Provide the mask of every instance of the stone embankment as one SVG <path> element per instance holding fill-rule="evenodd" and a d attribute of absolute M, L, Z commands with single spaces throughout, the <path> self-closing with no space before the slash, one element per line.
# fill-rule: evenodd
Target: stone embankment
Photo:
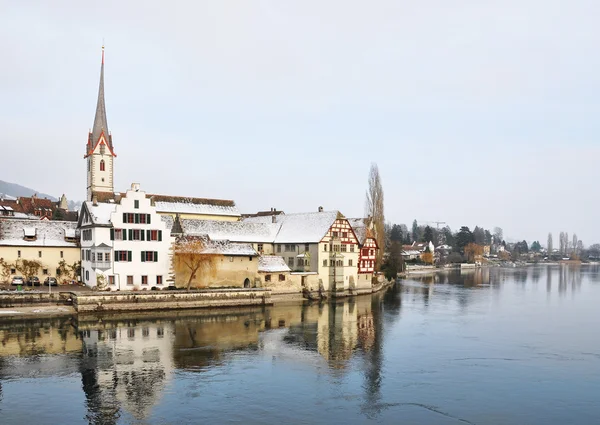
<path fill-rule="evenodd" d="M 262 289 L 222 289 L 218 290 L 135 292 L 117 292 L 72 294 L 73 306 L 78 313 L 117 311 L 139 311 L 182 309 L 225 307 L 256 305 L 267 305 L 272 304 L 271 297 L 271 291 Z"/>

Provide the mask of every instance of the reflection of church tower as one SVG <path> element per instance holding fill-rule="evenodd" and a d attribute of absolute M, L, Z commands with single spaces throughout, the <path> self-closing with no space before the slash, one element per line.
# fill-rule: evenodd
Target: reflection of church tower
<path fill-rule="evenodd" d="M 115 156 L 112 141 L 112 137 L 108 130 L 104 94 L 104 47 L 103 45 L 99 90 L 96 110 L 93 128 L 89 134 L 84 157 L 87 161 L 87 201 L 92 200 L 92 196 L 93 192 L 114 192 L 113 175 L 113 159 Z"/>

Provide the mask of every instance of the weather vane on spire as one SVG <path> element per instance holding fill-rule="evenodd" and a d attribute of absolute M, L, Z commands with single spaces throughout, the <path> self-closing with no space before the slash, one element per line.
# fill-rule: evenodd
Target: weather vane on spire
<path fill-rule="evenodd" d="M 104 64 L 104 40 L 103 38 L 102 49 L 102 64 Z"/>

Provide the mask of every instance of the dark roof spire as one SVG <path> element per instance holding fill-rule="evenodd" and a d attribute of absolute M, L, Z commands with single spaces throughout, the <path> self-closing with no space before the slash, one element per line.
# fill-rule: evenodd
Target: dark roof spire
<path fill-rule="evenodd" d="M 98 97 L 94 123 L 91 135 L 92 148 L 97 143 L 102 132 L 104 132 L 105 138 L 112 152 L 113 149 L 112 138 L 109 134 L 108 129 L 106 112 L 104 94 L 104 44 L 102 47 L 102 55 L 100 79 Z"/>

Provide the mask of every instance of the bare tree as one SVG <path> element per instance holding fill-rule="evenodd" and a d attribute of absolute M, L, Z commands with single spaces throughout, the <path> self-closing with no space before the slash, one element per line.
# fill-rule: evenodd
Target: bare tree
<path fill-rule="evenodd" d="M 208 241 L 199 237 L 192 237 L 184 236 L 176 241 L 173 252 L 174 252 L 173 259 L 175 271 L 180 270 L 184 273 L 189 275 L 186 287 L 189 290 L 194 279 L 198 278 L 197 273 L 204 273 L 215 274 L 216 270 L 216 259 L 222 256 L 208 248 Z"/>
<path fill-rule="evenodd" d="M 28 280 L 37 275 L 39 270 L 42 266 L 41 262 L 37 260 L 30 260 L 22 259 L 17 261 L 16 265 L 16 269 L 21 273 L 22 273 L 25 279 Z"/>
<path fill-rule="evenodd" d="M 573 234 L 572 247 L 573 252 L 576 256 L 578 254 L 577 249 L 578 243 L 578 239 L 576 234 Z"/>
<path fill-rule="evenodd" d="M 552 233 L 549 233 L 548 235 L 547 246 L 547 250 L 548 256 L 549 258 L 552 254 L 553 248 L 553 242 Z"/>
<path fill-rule="evenodd" d="M 4 258 L 0 258 L 0 281 L 7 283 L 10 277 L 12 268 L 15 268 L 15 265 L 11 263 L 5 262 Z"/>
<path fill-rule="evenodd" d="M 494 242 L 497 244 L 501 244 L 503 240 L 503 229 L 499 227 L 494 227 L 493 232 Z"/>
<path fill-rule="evenodd" d="M 568 232 L 565 232 L 564 235 L 564 246 L 565 250 L 564 255 L 566 256 L 568 255 L 569 245 L 569 239 Z"/>
<path fill-rule="evenodd" d="M 385 232 L 384 225 L 385 221 L 384 212 L 384 194 L 377 164 L 373 163 L 371 166 L 369 176 L 369 186 L 366 195 L 366 216 L 372 218 L 375 236 L 376 241 L 380 248 L 377 252 L 376 263 L 376 267 L 379 271 L 383 259 L 385 243 Z"/>

